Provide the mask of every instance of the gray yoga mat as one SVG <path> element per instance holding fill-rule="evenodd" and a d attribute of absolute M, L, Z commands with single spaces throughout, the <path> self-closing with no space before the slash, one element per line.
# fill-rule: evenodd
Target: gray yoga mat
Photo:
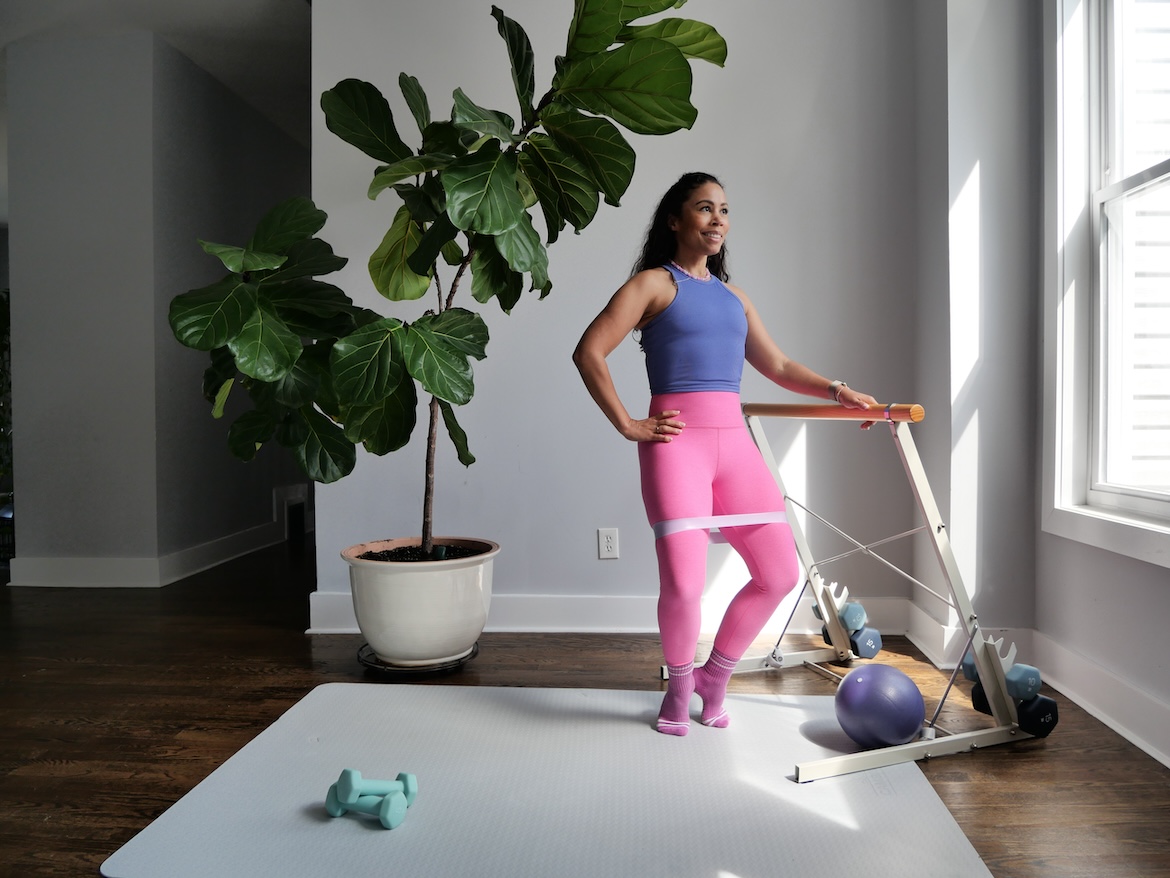
<path fill-rule="evenodd" d="M 857 750 L 836 724 L 832 697 L 729 696 L 730 728 L 712 730 L 696 723 L 685 739 L 662 736 L 651 729 L 662 695 L 658 692 L 329 683 L 317 688 L 108 859 L 100 870 L 108 878 L 241 878 L 405 875 L 440 878 L 653 876 L 727 878 L 823 875 L 984 878 L 990 873 L 915 764 L 903 764 L 799 785 L 792 778 L 795 763 Z M 375 817 L 354 813 L 331 819 L 324 808 L 325 793 L 343 768 L 356 768 L 367 778 L 392 779 L 401 771 L 417 775 L 420 794 L 401 826 L 386 831 Z"/>

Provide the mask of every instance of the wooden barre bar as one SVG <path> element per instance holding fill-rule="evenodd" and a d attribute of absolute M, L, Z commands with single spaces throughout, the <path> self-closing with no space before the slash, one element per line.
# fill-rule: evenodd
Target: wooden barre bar
<path fill-rule="evenodd" d="M 866 410 L 848 408 L 834 404 L 785 404 L 747 403 L 742 406 L 745 416 L 779 417 L 811 419 L 835 419 L 865 421 L 902 421 L 921 422 L 925 416 L 924 407 L 918 404 L 893 404 L 873 406 Z"/>

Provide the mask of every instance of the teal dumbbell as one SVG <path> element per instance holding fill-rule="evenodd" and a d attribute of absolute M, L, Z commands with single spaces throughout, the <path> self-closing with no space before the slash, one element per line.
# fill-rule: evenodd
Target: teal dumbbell
<path fill-rule="evenodd" d="M 845 604 L 841 609 L 839 613 L 839 618 L 844 628 L 851 633 L 859 631 L 865 628 L 868 623 L 868 616 L 863 606 L 859 603 L 850 601 Z"/>
<path fill-rule="evenodd" d="M 386 796 L 395 793 L 403 793 L 408 806 L 413 805 L 418 791 L 417 779 L 413 774 L 399 773 L 396 780 L 390 781 L 384 780 L 364 779 L 358 769 L 343 769 L 336 784 L 337 793 L 340 803 L 348 805 L 355 803 L 361 796 Z"/>
<path fill-rule="evenodd" d="M 815 601 L 812 605 L 812 610 L 813 614 L 818 621 L 824 621 L 824 617 L 818 604 Z"/>
<path fill-rule="evenodd" d="M 1038 695 L 1042 684 L 1042 678 L 1039 670 L 1031 665 L 1016 663 L 1005 673 L 1005 681 L 1008 694 L 1013 698 L 1019 701 L 1027 701 Z"/>
<path fill-rule="evenodd" d="M 979 678 L 972 650 L 968 650 L 964 655 L 961 662 L 961 666 L 964 677 L 970 681 L 977 682 Z"/>
<path fill-rule="evenodd" d="M 339 817 L 351 811 L 377 816 L 384 829 L 395 829 L 405 820 L 408 806 L 406 797 L 400 790 L 386 795 L 361 795 L 352 803 L 343 803 L 340 799 L 336 783 L 329 787 L 326 799 L 326 811 L 332 817 Z"/>

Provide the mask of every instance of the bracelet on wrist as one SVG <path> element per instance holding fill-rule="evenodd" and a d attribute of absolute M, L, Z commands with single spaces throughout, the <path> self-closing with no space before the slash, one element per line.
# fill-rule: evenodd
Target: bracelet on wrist
<path fill-rule="evenodd" d="M 842 380 L 834 380 L 829 383 L 828 389 L 834 401 L 839 403 L 840 394 L 842 389 L 848 387 L 847 383 Z"/>

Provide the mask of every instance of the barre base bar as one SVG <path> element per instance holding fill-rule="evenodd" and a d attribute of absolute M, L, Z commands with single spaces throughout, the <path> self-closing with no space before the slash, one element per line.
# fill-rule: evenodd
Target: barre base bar
<path fill-rule="evenodd" d="M 869 421 L 899 421 L 921 422 L 925 416 L 924 407 L 918 404 L 890 404 L 873 406 L 865 410 L 847 408 L 839 405 L 747 403 L 743 405 L 743 413 L 747 416 Z"/>
<path fill-rule="evenodd" d="M 1033 737 L 1017 727 L 1008 725 L 949 735 L 931 740 L 924 739 L 901 745 L 891 746 L 796 764 L 795 781 L 801 783 L 901 763 L 977 750 L 984 747 L 1026 739 Z"/>

